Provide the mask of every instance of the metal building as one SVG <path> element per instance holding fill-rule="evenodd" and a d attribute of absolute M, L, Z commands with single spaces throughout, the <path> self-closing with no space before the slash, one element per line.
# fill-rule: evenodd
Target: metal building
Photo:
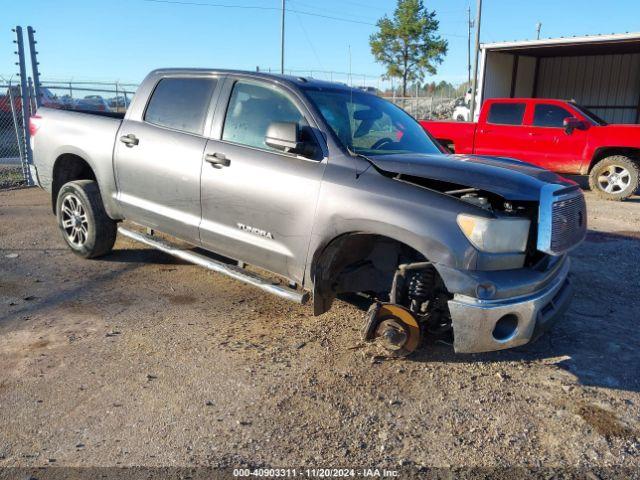
<path fill-rule="evenodd" d="M 617 34 L 484 44 L 481 47 L 481 58 L 479 81 L 480 102 L 486 98 L 507 97 L 527 97 L 572 99 L 584 106 L 611 123 L 640 123 L 640 33 Z"/>

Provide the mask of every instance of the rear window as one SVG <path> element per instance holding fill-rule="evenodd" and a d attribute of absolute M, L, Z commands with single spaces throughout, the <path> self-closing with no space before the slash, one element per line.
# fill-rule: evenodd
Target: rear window
<path fill-rule="evenodd" d="M 564 108 L 555 105 L 547 104 L 540 104 L 535 106 L 533 124 L 534 126 L 545 127 L 563 127 L 563 123 L 565 118 L 574 116 Z"/>
<path fill-rule="evenodd" d="M 490 108 L 487 120 L 488 123 L 506 125 L 521 125 L 522 123 L 526 105 L 523 103 L 493 103 Z"/>
<path fill-rule="evenodd" d="M 205 120 L 211 97 L 216 86 L 217 80 L 212 78 L 165 78 L 160 81 L 153 92 L 145 113 L 144 120 L 150 123 L 186 132 L 197 134 L 202 134 Z"/>

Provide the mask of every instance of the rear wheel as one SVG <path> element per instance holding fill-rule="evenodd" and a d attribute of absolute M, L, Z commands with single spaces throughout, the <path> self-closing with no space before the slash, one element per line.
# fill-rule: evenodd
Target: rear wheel
<path fill-rule="evenodd" d="M 591 189 L 602 198 L 609 200 L 619 201 L 628 198 L 636 192 L 640 183 L 640 169 L 637 163 L 632 159 L 626 156 L 620 155 L 613 155 L 605 158 L 598 162 L 593 168 L 589 176 L 589 184 Z"/>
<path fill-rule="evenodd" d="M 117 226 L 115 221 L 108 217 L 103 205 L 97 183 L 91 180 L 79 180 L 66 183 L 60 190 L 57 198 L 56 209 L 59 227 L 65 241 L 74 253 L 84 258 L 95 258 L 109 253 L 114 245 L 117 232 Z"/>

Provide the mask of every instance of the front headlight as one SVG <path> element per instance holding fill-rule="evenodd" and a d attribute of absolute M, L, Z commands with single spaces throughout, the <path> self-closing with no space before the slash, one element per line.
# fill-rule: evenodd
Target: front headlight
<path fill-rule="evenodd" d="M 470 242 L 480 251 L 491 253 L 520 253 L 525 251 L 526 249 L 530 225 L 530 220 L 523 218 L 487 218 L 464 214 L 457 215 L 457 222 L 461 230 Z"/>

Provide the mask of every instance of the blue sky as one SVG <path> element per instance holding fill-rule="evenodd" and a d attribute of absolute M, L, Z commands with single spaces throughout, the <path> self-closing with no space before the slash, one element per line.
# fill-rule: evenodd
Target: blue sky
<path fill-rule="evenodd" d="M 164 3 L 160 0 L 22 0 L 9 2 L 3 9 L 0 35 L 0 74 L 11 74 L 16 71 L 12 27 L 31 25 L 37 30 L 40 69 L 44 77 L 52 79 L 69 79 L 114 80 L 138 82 L 153 68 L 173 66 L 253 69 L 257 66 L 278 68 L 280 61 L 280 0 L 177 0 L 185 3 Z M 375 63 L 369 49 L 368 39 L 378 18 L 393 11 L 396 0 L 287 0 L 288 7 L 301 13 L 287 12 L 286 65 L 288 69 L 349 71 L 349 46 L 353 73 L 375 75 L 383 73 L 382 67 Z M 542 22 L 542 37 L 550 37 L 633 31 L 640 31 L 640 2 L 636 0 L 563 0 L 484 0 L 481 40 L 486 42 L 534 38 L 536 21 Z M 433 80 L 462 81 L 466 79 L 466 12 L 470 0 L 426 0 L 427 7 L 436 11 L 441 22 L 440 31 L 449 42 L 449 53 Z M 219 8 L 194 4 L 221 4 L 260 8 Z M 310 15 L 316 14 L 353 20 L 349 22 Z M 475 15 L 475 0 L 470 5 Z"/>

